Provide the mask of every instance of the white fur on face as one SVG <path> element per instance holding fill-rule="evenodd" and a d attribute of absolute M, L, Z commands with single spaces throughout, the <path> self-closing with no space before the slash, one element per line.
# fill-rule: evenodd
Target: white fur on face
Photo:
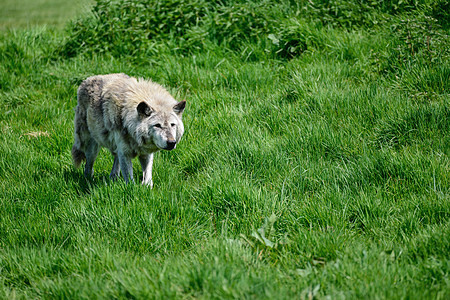
<path fill-rule="evenodd" d="M 141 121 L 141 124 L 137 127 L 137 132 L 140 137 L 139 141 L 145 146 L 145 144 L 153 143 L 157 148 L 162 149 L 171 150 L 175 148 L 173 144 L 179 141 L 184 130 L 184 128 L 180 128 L 181 121 L 175 114 L 171 113 L 159 113 L 155 112 L 149 117 Z M 169 147 L 172 143 L 173 148 Z"/>

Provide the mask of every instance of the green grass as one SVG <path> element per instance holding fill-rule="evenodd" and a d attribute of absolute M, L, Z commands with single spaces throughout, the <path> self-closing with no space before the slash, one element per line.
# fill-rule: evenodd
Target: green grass
<path fill-rule="evenodd" d="M 89 10 L 89 5 L 93 2 L 89 0 L 70 1 L 64 0 L 22 0 L 18 1 L 12 0 L 2 0 L 0 14 L 0 29 L 15 28 L 24 28 L 39 25 L 44 25 L 62 27 L 70 20 L 74 19 L 81 13 L 87 13 Z"/>
<path fill-rule="evenodd" d="M 291 51 L 289 47 L 276 48 L 262 31 L 252 39 L 231 45 L 232 35 L 195 42 L 180 40 L 176 33 L 161 32 L 161 39 L 148 42 L 155 47 L 138 52 L 126 39 L 117 48 L 98 51 L 98 44 L 77 45 L 82 23 L 85 37 L 101 27 L 89 15 L 61 30 L 58 25 L 22 27 L 24 23 L 16 19 L 15 28 L 0 31 L 0 258 L 0 299 L 56 298 L 83 299 L 137 298 L 142 299 L 190 298 L 325 299 L 448 299 L 450 295 L 450 157 L 450 77 L 448 27 L 443 20 L 427 21 L 427 15 L 441 16 L 445 1 L 425 1 L 432 6 L 379 11 L 365 6 L 370 16 L 392 16 L 380 26 L 368 24 L 372 17 L 348 19 L 344 13 L 331 20 L 291 18 L 276 37 L 305 42 L 306 48 L 285 56 L 276 51 Z M 113 158 L 106 150 L 100 152 L 92 181 L 72 167 L 70 151 L 73 140 L 73 120 L 77 86 L 89 75 L 116 72 L 151 78 L 167 87 L 179 99 L 187 99 L 188 105 L 184 114 L 185 136 L 175 151 L 156 153 L 154 168 L 154 189 L 108 180 Z M 223 25 L 232 8 L 224 5 L 216 16 L 215 26 Z M 191 37 L 211 26 L 210 20 L 186 29 Z M 135 160 L 134 173 L 140 175 L 139 165 Z M 298 39 L 297 33 L 307 33 L 307 39 Z M 78 50 L 66 52 L 68 44 Z M 243 3 L 238 13 L 248 9 Z M 106 40 L 109 31 L 102 31 Z"/>

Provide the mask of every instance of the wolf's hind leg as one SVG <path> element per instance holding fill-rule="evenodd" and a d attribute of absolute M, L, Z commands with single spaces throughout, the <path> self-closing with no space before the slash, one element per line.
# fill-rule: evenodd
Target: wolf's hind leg
<path fill-rule="evenodd" d="M 91 139 L 88 143 L 85 155 L 86 155 L 86 162 L 84 171 L 84 175 L 87 177 L 92 177 L 93 175 L 93 166 L 100 149 L 99 146 L 95 140 Z"/>
<path fill-rule="evenodd" d="M 110 176 L 111 180 L 115 180 L 119 177 L 120 171 L 120 165 L 119 160 L 117 155 L 114 155 L 114 160 L 112 170 L 110 174 Z"/>
<path fill-rule="evenodd" d="M 151 154 L 139 156 L 139 161 L 140 161 L 143 173 L 143 179 L 142 184 L 145 185 L 150 186 L 151 189 L 153 187 L 152 174 L 153 157 L 153 153 L 151 153 Z"/>

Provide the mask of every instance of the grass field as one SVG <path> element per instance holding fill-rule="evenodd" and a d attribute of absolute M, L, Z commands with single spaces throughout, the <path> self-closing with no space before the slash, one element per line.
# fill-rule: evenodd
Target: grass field
<path fill-rule="evenodd" d="M 15 28 L 25 28 L 35 26 L 41 26 L 46 25 L 50 27 L 62 27 L 70 20 L 89 11 L 89 5 L 94 1 L 86 0 L 71 1 L 63 0 L 36 0 L 32 1 L 28 0 L 2 0 L 0 14 L 0 29 Z"/>
<path fill-rule="evenodd" d="M 392 6 L 355 1 L 277 1 L 225 1 L 214 5 L 202 0 L 180 1 L 97 1 L 90 16 L 74 8 L 82 17 L 75 22 L 68 9 L 49 10 L 63 1 L 26 2 L 40 17 L 34 26 L 22 9 L 0 13 L 0 148 L 0 299 L 106 299 L 116 298 L 149 299 L 183 298 L 328 299 L 450 299 L 450 79 L 448 1 L 389 1 Z M 72 164 L 73 121 L 77 87 L 87 76 L 117 72 L 150 78 L 166 86 L 177 99 L 188 99 L 184 115 L 185 135 L 175 151 L 156 153 L 153 175 L 154 189 L 108 180 L 113 158 L 104 149 L 96 162 L 94 178 L 88 181 Z M 134 161 L 134 174 L 140 174 L 139 163 Z"/>

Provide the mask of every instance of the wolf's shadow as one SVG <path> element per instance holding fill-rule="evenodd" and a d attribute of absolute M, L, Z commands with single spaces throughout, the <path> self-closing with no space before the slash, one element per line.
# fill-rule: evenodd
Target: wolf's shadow
<path fill-rule="evenodd" d="M 109 174 L 97 174 L 92 178 L 86 178 L 83 173 L 78 170 L 73 169 L 64 171 L 64 178 L 67 185 L 72 186 L 78 195 L 88 195 L 100 185 L 110 184 L 114 181 L 110 179 Z"/>

